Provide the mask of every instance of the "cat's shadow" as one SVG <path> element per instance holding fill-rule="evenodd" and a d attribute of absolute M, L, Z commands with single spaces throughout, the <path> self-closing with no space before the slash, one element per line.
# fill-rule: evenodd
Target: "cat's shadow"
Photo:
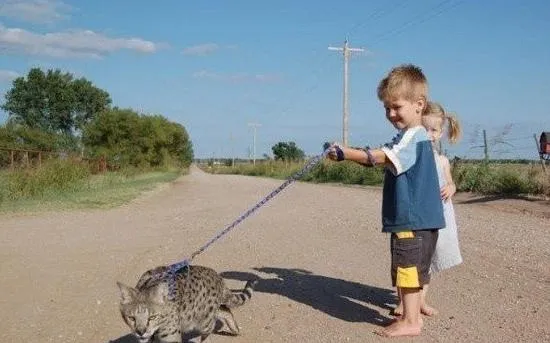
<path fill-rule="evenodd" d="M 390 311 L 396 303 L 397 298 L 393 290 L 366 285 L 359 283 L 315 274 L 309 271 L 301 269 L 291 269 L 272 267 L 252 268 L 258 272 L 272 275 L 265 278 L 260 277 L 252 273 L 233 271 L 220 273 L 224 278 L 243 281 L 254 279 L 259 280 L 254 291 L 281 295 L 297 302 L 302 303 L 333 317 L 349 322 L 367 322 L 375 325 L 384 326 L 392 319 L 381 314 L 375 307 Z"/>
<path fill-rule="evenodd" d="M 106 343 L 139 343 L 139 341 L 135 336 L 131 334 L 127 334 L 127 335 L 121 337 L 115 340 L 111 340 Z M 192 334 L 187 334 L 189 335 L 184 335 L 182 342 L 187 343 L 185 342 L 190 342 L 192 339 L 196 337 L 196 335 Z M 231 336 L 231 335 L 223 331 L 219 332 L 217 332 L 212 334 L 227 336 Z"/>
<path fill-rule="evenodd" d="M 128 334 L 126 335 L 121 337 L 115 340 L 111 340 L 106 343 L 138 343 L 138 342 L 137 338 L 133 335 L 132 334 Z"/>

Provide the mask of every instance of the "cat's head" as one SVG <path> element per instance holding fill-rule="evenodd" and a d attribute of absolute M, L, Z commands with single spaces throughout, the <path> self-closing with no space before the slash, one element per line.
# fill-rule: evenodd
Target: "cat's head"
<path fill-rule="evenodd" d="M 168 286 L 164 283 L 160 283 L 151 287 L 141 291 L 118 282 L 117 284 L 120 290 L 121 298 L 120 305 L 120 309 L 123 319 L 140 341 L 148 342 L 159 328 L 161 320 L 163 319 L 167 304 L 168 292 Z"/>

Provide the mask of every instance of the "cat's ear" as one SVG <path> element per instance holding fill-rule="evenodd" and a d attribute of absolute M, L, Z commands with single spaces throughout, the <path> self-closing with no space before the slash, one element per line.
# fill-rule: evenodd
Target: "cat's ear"
<path fill-rule="evenodd" d="M 117 284 L 120 290 L 121 296 L 121 304 L 127 304 L 131 302 L 136 298 L 137 292 L 135 289 L 125 285 L 119 282 L 117 282 Z"/>
<path fill-rule="evenodd" d="M 167 301 L 169 293 L 169 288 L 167 283 L 163 282 L 161 282 L 154 286 L 150 289 L 149 296 L 150 300 L 158 304 L 163 304 Z"/>

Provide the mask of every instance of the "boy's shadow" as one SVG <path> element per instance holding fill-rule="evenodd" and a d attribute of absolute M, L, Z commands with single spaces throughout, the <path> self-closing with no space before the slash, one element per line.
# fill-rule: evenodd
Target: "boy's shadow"
<path fill-rule="evenodd" d="M 392 307 L 388 304 L 395 304 L 397 299 L 394 291 L 339 279 L 314 274 L 309 271 L 301 269 L 289 269 L 270 267 L 254 268 L 258 272 L 276 275 L 276 278 L 261 278 L 251 273 L 237 272 L 222 272 L 221 276 L 225 278 L 243 281 L 254 279 L 259 280 L 254 291 L 281 295 L 298 302 L 305 304 L 336 318 L 350 322 L 366 322 L 376 325 L 385 325 L 390 321 L 389 317 L 381 315 L 379 311 L 368 306 L 373 305 L 389 311 Z"/>

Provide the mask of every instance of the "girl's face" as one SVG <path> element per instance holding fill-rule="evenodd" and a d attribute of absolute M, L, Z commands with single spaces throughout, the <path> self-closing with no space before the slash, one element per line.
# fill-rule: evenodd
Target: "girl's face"
<path fill-rule="evenodd" d="M 443 133 L 442 129 L 443 123 L 443 119 L 439 117 L 427 115 L 422 117 L 422 125 L 426 128 L 428 136 L 431 142 L 434 143 L 441 139 Z"/>

